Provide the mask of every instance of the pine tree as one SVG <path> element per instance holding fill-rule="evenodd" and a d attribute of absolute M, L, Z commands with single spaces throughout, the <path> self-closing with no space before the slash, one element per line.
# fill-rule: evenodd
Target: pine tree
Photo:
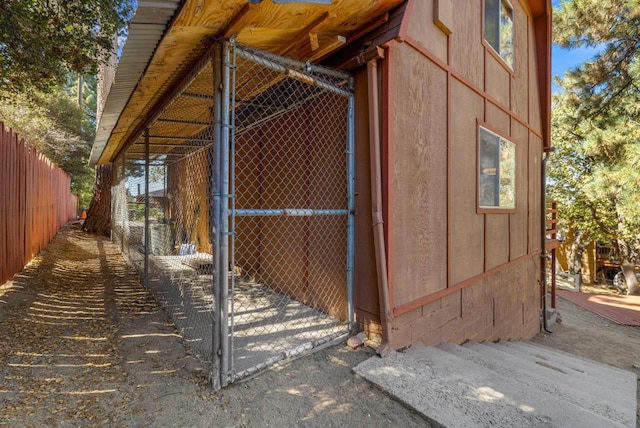
<path fill-rule="evenodd" d="M 568 72 L 560 82 L 563 93 L 555 99 L 553 125 L 553 142 L 559 152 L 554 156 L 550 173 L 553 195 L 563 201 L 564 218 L 578 229 L 588 233 L 594 238 L 606 237 L 617 244 L 622 268 L 629 291 L 634 294 L 640 294 L 634 268 L 640 253 L 640 2 L 636 0 L 573 0 L 561 2 L 554 15 L 554 41 L 565 48 L 598 47 L 601 51 L 593 59 Z"/>
<path fill-rule="evenodd" d="M 51 88 L 61 84 L 69 73 L 95 74 L 99 65 L 115 48 L 113 34 L 123 27 L 131 11 L 131 6 L 128 0 L 67 0 L 63 1 L 15 0 L 2 0 L 0 7 L 0 96 L 28 92 L 35 90 L 47 92 Z"/>

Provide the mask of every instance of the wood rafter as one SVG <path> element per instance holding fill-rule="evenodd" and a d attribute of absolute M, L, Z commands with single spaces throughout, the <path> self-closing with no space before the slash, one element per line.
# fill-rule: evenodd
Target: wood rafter
<path fill-rule="evenodd" d="M 182 70 L 203 51 L 211 37 L 218 36 L 228 37 L 235 35 L 238 43 L 281 55 L 286 54 L 299 60 L 318 60 L 324 58 L 350 40 L 352 35 L 367 31 L 366 26 L 402 2 L 403 0 L 335 0 L 331 6 L 310 3 L 278 4 L 267 1 L 257 4 L 249 3 L 245 0 L 225 0 L 206 2 L 195 0 L 185 0 L 161 40 L 121 115 L 98 162 L 103 163 L 109 162 L 121 149 L 153 110 L 153 105 L 164 96 L 162 92 L 176 85 L 179 74 L 175 70 Z"/>

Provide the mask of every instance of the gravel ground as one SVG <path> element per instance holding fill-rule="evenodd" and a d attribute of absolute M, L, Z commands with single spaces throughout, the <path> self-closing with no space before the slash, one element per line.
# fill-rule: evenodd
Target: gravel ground
<path fill-rule="evenodd" d="M 139 282 L 134 270 L 128 266 L 112 243 L 105 239 L 84 233 L 76 226 L 66 226 L 42 253 L 11 281 L 0 287 L 0 426 L 21 427 L 61 426 L 174 427 L 295 427 L 299 426 L 324 427 L 423 427 L 428 425 L 423 419 L 352 373 L 351 368 L 374 354 L 368 347 L 352 350 L 343 345 L 333 346 L 264 373 L 246 382 L 232 385 L 214 394 L 209 387 L 207 366 L 191 355 L 164 312 Z"/>

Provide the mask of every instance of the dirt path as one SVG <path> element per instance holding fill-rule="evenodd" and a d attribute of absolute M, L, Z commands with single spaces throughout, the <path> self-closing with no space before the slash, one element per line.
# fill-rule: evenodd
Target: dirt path
<path fill-rule="evenodd" d="M 206 366 L 188 353 L 175 329 L 109 240 L 82 233 L 77 226 L 67 226 L 41 255 L 11 281 L 0 288 L 0 426 L 127 426 L 251 427 L 258 426 L 384 427 L 389 426 L 407 427 L 428 426 L 424 420 L 352 374 L 351 367 L 374 354 L 368 349 L 353 351 L 341 346 L 332 347 L 263 374 L 249 382 L 233 385 L 218 393 L 212 393 L 208 386 Z"/>
<path fill-rule="evenodd" d="M 350 368 L 374 354 L 370 349 L 350 350 L 343 346 L 335 346 L 264 373 L 248 382 L 233 385 L 215 394 L 209 389 L 206 366 L 188 353 L 175 329 L 147 291 L 139 284 L 137 276 L 108 240 L 85 234 L 76 227 L 66 227 L 40 256 L 10 282 L 0 287 L 0 426 L 64 426 L 245 427 L 266 426 L 289 427 L 306 426 L 317 427 L 425 427 L 428 423 L 353 374 Z M 640 329 L 616 325 L 559 298 L 563 323 L 552 325 L 553 335 L 539 334 L 534 341 L 584 357 L 634 371 L 634 364 L 640 364 Z"/>

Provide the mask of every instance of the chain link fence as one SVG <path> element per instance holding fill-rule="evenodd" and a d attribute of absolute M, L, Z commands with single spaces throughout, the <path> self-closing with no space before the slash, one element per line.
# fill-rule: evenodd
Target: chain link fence
<path fill-rule="evenodd" d="M 115 178 L 112 190 L 112 235 L 145 283 L 166 310 L 195 354 L 212 363 L 212 382 L 214 389 L 251 375 L 283 359 L 289 358 L 348 333 L 353 317 L 352 300 L 353 218 L 353 103 L 349 75 L 225 42 L 216 42 L 165 99 L 152 119 L 114 163 Z"/>

